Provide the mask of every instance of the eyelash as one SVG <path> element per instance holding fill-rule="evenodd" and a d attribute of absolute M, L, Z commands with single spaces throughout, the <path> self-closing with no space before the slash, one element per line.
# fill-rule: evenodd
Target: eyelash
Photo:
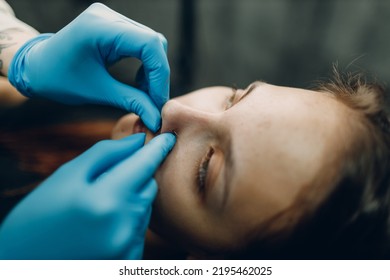
<path fill-rule="evenodd" d="M 232 90 L 233 92 L 229 98 L 226 103 L 225 110 L 229 109 L 230 108 L 235 104 L 235 100 L 237 95 L 237 88 L 233 87 Z"/>
<path fill-rule="evenodd" d="M 197 182 L 198 190 L 200 193 L 204 193 L 206 188 L 206 182 L 208 170 L 208 166 L 212 157 L 214 153 L 214 150 L 211 146 L 203 158 L 199 166 L 196 178 Z"/>
<path fill-rule="evenodd" d="M 204 193 L 206 188 L 206 182 L 208 170 L 208 166 L 211 159 L 214 153 L 214 150 L 211 146 L 201 161 L 198 168 L 198 172 L 196 174 L 196 180 L 199 193 Z M 233 87 L 232 88 L 233 92 L 226 102 L 225 110 L 226 110 L 232 107 L 235 103 L 236 98 L 237 94 L 237 88 Z"/>

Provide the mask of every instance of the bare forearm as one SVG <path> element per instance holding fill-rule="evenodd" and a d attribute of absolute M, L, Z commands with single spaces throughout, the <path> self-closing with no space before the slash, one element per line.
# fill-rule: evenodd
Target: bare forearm
<path fill-rule="evenodd" d="M 11 85 L 6 77 L 4 77 L 0 76 L 0 107 L 13 107 L 17 106 L 21 104 L 25 101 L 27 100 L 27 98 L 21 94 Z"/>
<path fill-rule="evenodd" d="M 17 51 L 26 41 L 36 36 L 36 34 L 29 33 L 24 30 L 16 28 L 8 29 L 0 31 L 0 70 L 2 74 L 6 76 L 10 62 Z"/>
<path fill-rule="evenodd" d="M 6 3 L 2 0 L 0 0 L 0 71 L 2 75 L 7 75 L 8 68 L 11 61 L 17 50 L 28 40 L 36 36 L 39 33 L 34 29 L 16 18 L 15 17 L 12 11 Z"/>

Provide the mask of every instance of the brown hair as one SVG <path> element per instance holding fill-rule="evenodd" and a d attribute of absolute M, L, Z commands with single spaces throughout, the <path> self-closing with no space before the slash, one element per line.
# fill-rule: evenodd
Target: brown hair
<path fill-rule="evenodd" d="M 119 113 L 113 111 L 108 113 L 105 108 L 90 106 L 76 107 L 31 100 L 18 107 L 3 109 L 0 124 L 0 167 L 2 171 L 0 178 L 0 222 L 19 201 L 60 166 L 83 152 L 100 140 L 110 138 L 111 132 Z"/>

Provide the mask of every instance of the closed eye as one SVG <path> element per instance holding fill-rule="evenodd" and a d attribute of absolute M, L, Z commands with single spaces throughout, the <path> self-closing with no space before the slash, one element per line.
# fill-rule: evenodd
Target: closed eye
<path fill-rule="evenodd" d="M 210 161 L 214 153 L 214 150 L 211 146 L 200 163 L 197 174 L 197 184 L 199 193 L 204 194 L 206 190 L 206 184 L 209 166 Z"/>
<path fill-rule="evenodd" d="M 252 83 L 243 91 L 239 91 L 243 93 L 238 94 L 238 92 L 237 88 L 232 87 L 233 92 L 232 94 L 227 101 L 226 110 L 230 108 L 239 102 L 251 93 L 256 88 L 266 83 L 261 81 L 257 81 Z"/>
<path fill-rule="evenodd" d="M 227 110 L 232 107 L 235 103 L 234 103 L 237 96 L 237 88 L 232 88 L 232 93 L 228 99 L 226 103 L 225 110 Z"/>

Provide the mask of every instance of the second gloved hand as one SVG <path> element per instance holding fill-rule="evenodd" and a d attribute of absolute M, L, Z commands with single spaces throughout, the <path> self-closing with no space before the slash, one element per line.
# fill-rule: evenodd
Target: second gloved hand
<path fill-rule="evenodd" d="M 151 206 L 157 192 L 157 185 L 153 177 L 156 170 L 176 142 L 173 134 L 162 134 L 153 139 L 142 148 L 145 138 L 145 134 L 137 134 L 120 140 L 108 140 L 100 142 L 78 157 L 64 165 L 39 186 L 15 207 L 0 227 L 0 259 L 138 259 L 142 257 L 145 235 L 151 212 Z"/>
<path fill-rule="evenodd" d="M 14 57 L 8 71 L 9 80 L 20 92 L 29 97 L 38 96 L 69 104 L 82 104 L 87 103 L 111 105 L 139 115 L 147 127 L 154 132 L 158 130 L 161 122 L 160 111 L 169 96 L 169 79 L 170 71 L 166 53 L 167 43 L 163 35 L 112 10 L 102 4 L 93 4 L 73 21 L 61 30 L 55 34 L 42 34 L 26 43 L 17 53 Z M 107 71 L 106 65 L 110 65 L 125 57 L 136 57 L 142 62 L 142 70 L 140 79 L 143 83 L 141 90 L 122 83 L 114 79 Z"/>

